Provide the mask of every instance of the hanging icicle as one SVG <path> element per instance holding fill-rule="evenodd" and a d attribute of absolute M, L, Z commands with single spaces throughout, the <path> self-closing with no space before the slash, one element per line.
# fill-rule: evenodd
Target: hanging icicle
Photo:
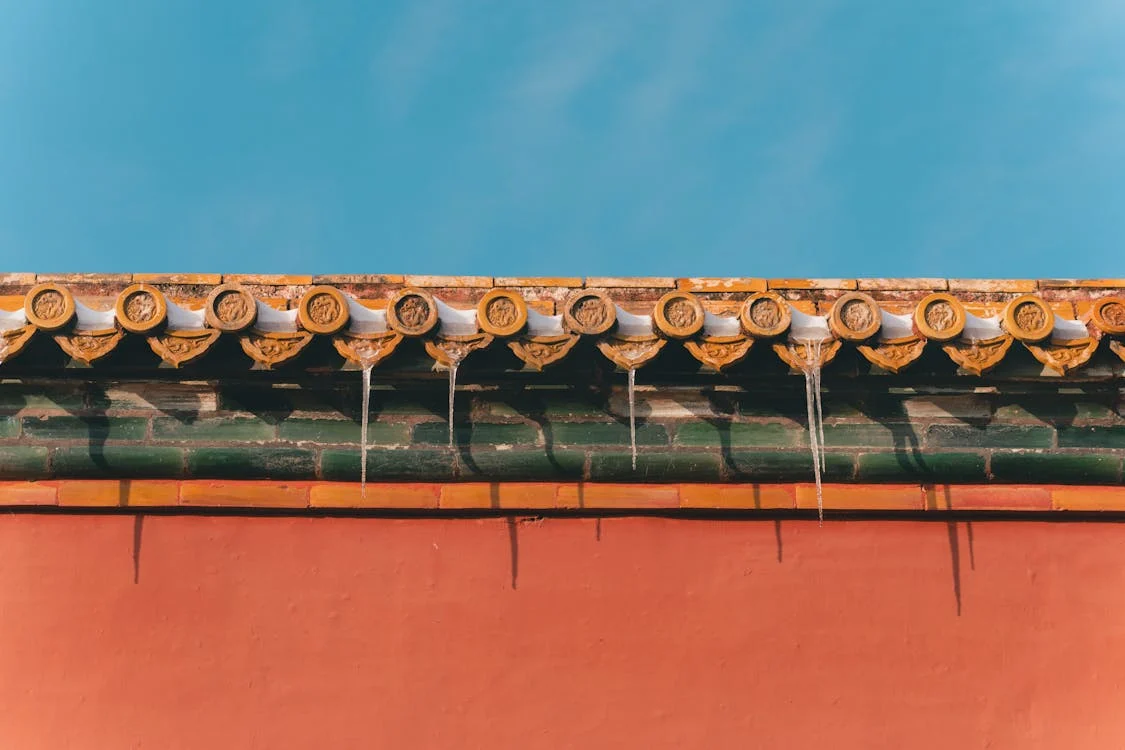
<path fill-rule="evenodd" d="M 823 340 L 818 340 L 800 342 L 800 347 L 791 343 L 790 349 L 795 359 L 803 363 L 801 368 L 805 379 L 807 414 L 810 447 L 813 463 L 819 524 L 823 525 L 823 497 L 822 474 L 826 467 L 826 459 L 824 447 L 823 415 L 821 389 L 821 363 L 823 351 Z"/>
<path fill-rule="evenodd" d="M 635 380 L 636 368 L 630 368 L 628 371 L 628 399 L 631 449 L 632 467 L 633 471 L 636 471 L 637 465 L 637 447 L 636 432 L 635 409 Z"/>
<path fill-rule="evenodd" d="M 361 428 L 361 496 L 366 498 L 367 463 L 368 447 L 369 416 L 371 381 L 373 365 L 367 364 L 362 367 L 362 405 Z"/>
<path fill-rule="evenodd" d="M 448 442 L 449 448 L 454 448 L 454 417 L 455 393 L 458 364 L 458 360 L 452 360 L 449 366 L 449 383 L 448 406 Z"/>

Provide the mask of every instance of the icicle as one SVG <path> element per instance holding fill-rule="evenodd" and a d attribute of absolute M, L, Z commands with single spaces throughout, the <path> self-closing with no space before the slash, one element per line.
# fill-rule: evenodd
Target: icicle
<path fill-rule="evenodd" d="M 823 524 L 823 505 L 822 472 L 826 466 L 824 447 L 823 418 L 821 391 L 821 372 L 822 340 L 802 342 L 803 354 L 802 371 L 805 379 L 807 414 L 810 445 L 813 461 L 819 523 Z M 791 351 L 796 355 L 796 347 L 791 347 Z"/>
<path fill-rule="evenodd" d="M 454 408 L 456 381 L 458 364 L 457 360 L 452 360 L 449 367 L 448 425 L 449 433 L 448 439 L 450 448 L 454 448 Z"/>
<path fill-rule="evenodd" d="M 373 365 L 367 364 L 362 367 L 362 405 L 361 428 L 362 437 L 361 452 L 361 496 L 366 497 L 367 464 L 368 444 L 369 410 L 371 383 L 371 377 Z"/>
<path fill-rule="evenodd" d="M 637 467 L 637 450 L 636 433 L 635 410 L 635 378 L 636 368 L 630 368 L 628 372 L 628 394 L 629 410 L 632 468 L 635 471 Z"/>

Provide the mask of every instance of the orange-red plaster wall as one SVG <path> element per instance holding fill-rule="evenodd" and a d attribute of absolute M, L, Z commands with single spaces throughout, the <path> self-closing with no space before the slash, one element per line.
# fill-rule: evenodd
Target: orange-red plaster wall
<path fill-rule="evenodd" d="M 706 747 L 711 748 L 1101 748 L 1125 746 L 1125 526 L 1109 523 L 853 521 L 700 521 L 647 518 L 539 521 L 148 516 L 26 515 L 0 518 L 0 746 L 14 748 Z"/>

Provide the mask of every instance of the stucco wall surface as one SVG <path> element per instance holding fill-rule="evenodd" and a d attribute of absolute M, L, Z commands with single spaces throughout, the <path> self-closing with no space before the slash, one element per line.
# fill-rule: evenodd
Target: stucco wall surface
<path fill-rule="evenodd" d="M 1125 525 L 1102 522 L 828 520 L 698 520 L 662 518 L 420 519 L 29 513 L 0 517 L 0 746 L 15 748 L 605 747 L 812 748 L 1104 748 L 1125 746 L 1125 714 L 1119 709 L 1125 654 Z"/>

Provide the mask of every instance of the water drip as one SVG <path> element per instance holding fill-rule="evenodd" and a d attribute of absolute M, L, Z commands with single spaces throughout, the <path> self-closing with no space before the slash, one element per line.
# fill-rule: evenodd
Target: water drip
<path fill-rule="evenodd" d="M 369 411 L 372 369 L 373 365 L 367 364 L 362 367 L 362 387 L 361 446 L 361 496 L 366 497 L 367 462 L 368 444 Z"/>
<path fill-rule="evenodd" d="M 628 372 L 628 391 L 629 413 L 632 468 L 635 471 L 637 467 L 637 450 L 636 433 L 635 410 L 635 380 L 636 368 L 630 368 Z"/>

